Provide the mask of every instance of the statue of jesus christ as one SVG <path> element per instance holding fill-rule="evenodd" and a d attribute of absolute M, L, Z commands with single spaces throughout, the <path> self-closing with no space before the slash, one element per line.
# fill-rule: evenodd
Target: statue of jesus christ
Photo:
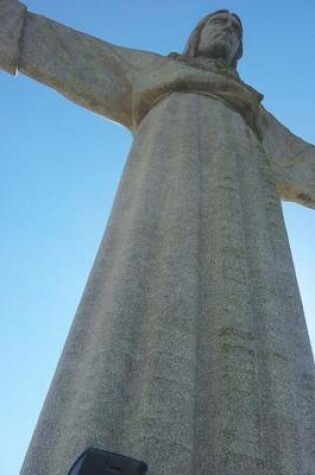
<path fill-rule="evenodd" d="M 73 461 L 89 446 L 125 454 L 148 462 L 150 475 L 311 475 L 315 473 L 315 387 L 314 366 L 281 209 L 280 198 L 315 208 L 315 148 L 290 132 L 261 106 L 262 96 L 242 81 L 235 68 L 242 53 L 242 26 L 239 17 L 223 9 L 204 18 L 191 34 L 183 54 L 162 55 L 114 46 L 29 12 L 16 0 L 0 0 L 0 66 L 13 75 L 17 70 L 53 88 L 71 100 L 130 129 L 135 137 L 107 228 L 26 457 L 21 475 L 66 475 Z"/>

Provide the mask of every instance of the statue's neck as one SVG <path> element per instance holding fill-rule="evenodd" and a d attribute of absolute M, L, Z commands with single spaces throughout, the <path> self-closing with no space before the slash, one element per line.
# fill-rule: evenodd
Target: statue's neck
<path fill-rule="evenodd" d="M 239 79 L 239 75 L 235 68 L 229 65 L 225 60 L 221 59 L 217 59 L 204 57 L 200 56 L 194 57 L 190 57 L 183 55 L 177 54 L 179 55 L 169 55 L 175 60 L 184 62 L 189 65 L 196 68 L 211 71 L 218 74 L 227 75 L 236 79 Z"/>

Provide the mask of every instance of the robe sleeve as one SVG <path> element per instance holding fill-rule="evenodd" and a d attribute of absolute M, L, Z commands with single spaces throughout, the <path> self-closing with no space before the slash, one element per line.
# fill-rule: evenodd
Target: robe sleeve
<path fill-rule="evenodd" d="M 263 148 L 268 156 L 270 161 L 276 186 L 281 199 L 288 201 L 292 201 L 315 209 L 315 147 L 292 133 L 263 108 L 262 108 L 259 120 Z"/>
<path fill-rule="evenodd" d="M 160 56 L 152 53 L 119 47 L 74 30 L 42 16 L 28 12 L 17 0 L 0 0 L 0 5 L 6 5 L 5 14 L 0 20 L 0 35 L 6 38 L 4 45 L 1 49 L 4 53 L 0 58 L 0 67 L 13 74 L 17 70 L 30 77 L 56 90 L 69 99 L 78 104 L 127 127 L 132 129 L 132 90 L 134 83 L 146 74 L 146 70 L 159 60 Z"/>
<path fill-rule="evenodd" d="M 26 12 L 26 7 L 18 2 L 10 0 L 0 0 L 0 68 L 13 75 L 16 73 L 19 51 L 19 45 L 23 30 Z"/>

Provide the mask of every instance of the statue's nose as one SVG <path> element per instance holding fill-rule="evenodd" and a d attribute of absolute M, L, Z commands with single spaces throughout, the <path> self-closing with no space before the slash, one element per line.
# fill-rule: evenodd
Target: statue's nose
<path fill-rule="evenodd" d="M 226 23 L 223 25 L 224 30 L 227 31 L 231 30 L 232 28 L 232 19 L 228 19 L 224 22 Z"/>

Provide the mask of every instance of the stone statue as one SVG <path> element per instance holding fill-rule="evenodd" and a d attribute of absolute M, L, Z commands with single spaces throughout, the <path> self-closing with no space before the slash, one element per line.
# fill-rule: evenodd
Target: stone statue
<path fill-rule="evenodd" d="M 135 137 L 104 237 L 22 468 L 22 475 L 65 475 L 81 452 L 91 446 L 128 455 L 146 461 L 151 475 L 310 475 L 315 473 L 315 387 L 314 366 L 281 209 L 280 198 L 315 208 L 315 148 L 290 132 L 261 106 L 262 96 L 240 80 L 235 66 L 242 53 L 242 24 L 237 16 L 223 10 L 205 17 L 192 33 L 183 54 L 162 55 L 113 46 L 29 12 L 16 0 L 0 0 L 0 67 L 14 75 L 17 70 L 53 88 L 71 100 L 129 128 Z"/>

